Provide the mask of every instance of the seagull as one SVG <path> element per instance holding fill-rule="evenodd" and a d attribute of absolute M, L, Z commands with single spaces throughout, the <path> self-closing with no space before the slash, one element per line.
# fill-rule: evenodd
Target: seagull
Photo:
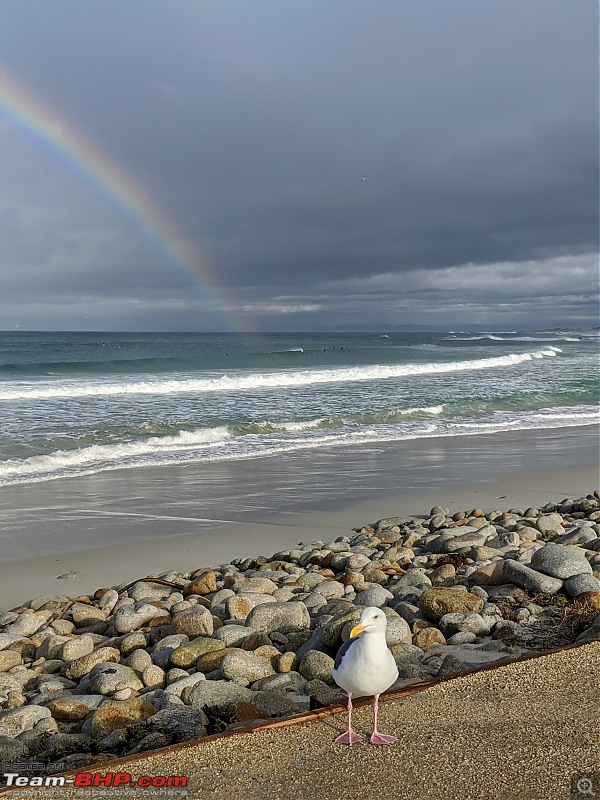
<path fill-rule="evenodd" d="M 389 688 L 398 679 L 398 670 L 393 656 L 387 645 L 385 636 L 387 623 L 387 619 L 383 611 L 376 607 L 367 607 L 362 612 L 358 624 L 352 628 L 349 639 L 340 647 L 336 657 L 332 675 L 335 681 L 348 695 L 348 730 L 335 739 L 335 743 L 353 745 L 364 738 L 351 729 L 352 697 L 374 696 L 374 725 L 370 740 L 370 744 L 389 745 L 397 741 L 397 737 L 383 734 L 377 730 L 378 700 L 381 693 Z"/>

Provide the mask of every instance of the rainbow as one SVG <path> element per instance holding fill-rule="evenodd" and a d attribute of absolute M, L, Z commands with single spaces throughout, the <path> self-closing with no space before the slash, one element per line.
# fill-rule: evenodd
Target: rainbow
<path fill-rule="evenodd" d="M 110 158 L 67 123 L 38 101 L 30 91 L 26 91 L 0 70 L 0 109 L 8 120 L 35 140 L 49 148 L 53 155 L 58 157 L 64 166 L 86 184 L 131 225 L 173 266 L 189 275 L 199 283 L 205 298 L 224 321 L 227 330 L 243 331 L 237 319 L 228 309 L 229 301 L 224 287 L 220 286 L 207 260 L 201 256 L 192 245 L 138 183 Z"/>

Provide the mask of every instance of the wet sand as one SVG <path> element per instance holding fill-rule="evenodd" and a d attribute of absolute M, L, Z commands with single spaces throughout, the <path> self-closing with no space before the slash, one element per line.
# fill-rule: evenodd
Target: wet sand
<path fill-rule="evenodd" d="M 330 540 L 346 534 L 353 528 L 389 516 L 417 517 L 427 515 L 433 505 L 444 505 L 453 512 L 479 506 L 485 509 L 523 507 L 585 495 L 598 487 L 598 469 L 594 465 L 522 472 L 504 472 L 489 482 L 440 488 L 428 491 L 348 504 L 345 508 L 337 507 L 330 511 L 283 513 L 263 521 L 216 522 L 212 525 L 196 526 L 190 521 L 179 523 L 189 532 L 121 542 L 111 542 L 95 547 L 0 562 L 0 612 L 43 594 L 74 596 L 93 593 L 99 587 L 110 586 L 172 569 L 183 571 L 226 563 L 233 558 L 273 554 L 279 550 L 321 539 Z M 141 514 L 137 522 L 142 526 L 146 517 Z M 78 524 L 85 525 L 83 518 Z"/>

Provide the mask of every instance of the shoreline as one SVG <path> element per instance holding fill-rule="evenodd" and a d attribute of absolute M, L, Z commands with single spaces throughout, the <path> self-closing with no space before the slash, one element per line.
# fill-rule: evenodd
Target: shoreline
<path fill-rule="evenodd" d="M 434 505 L 446 505 L 451 513 L 473 507 L 504 510 L 559 501 L 566 497 L 579 497 L 596 490 L 598 482 L 598 470 L 596 466 L 585 465 L 551 469 L 503 472 L 487 482 L 462 484 L 399 496 L 376 499 L 329 511 L 298 512 L 279 515 L 267 522 L 235 521 L 217 524 L 211 536 L 204 527 L 195 532 L 132 540 L 126 543 L 109 543 L 99 546 L 2 561 L 0 567 L 0 611 L 4 611 L 41 595 L 92 595 L 96 589 L 172 570 L 191 571 L 203 567 L 214 567 L 237 558 L 268 556 L 286 547 L 347 535 L 355 527 L 370 524 L 381 518 L 395 516 L 416 519 L 427 516 Z M 70 573 L 75 575 L 58 579 Z"/>

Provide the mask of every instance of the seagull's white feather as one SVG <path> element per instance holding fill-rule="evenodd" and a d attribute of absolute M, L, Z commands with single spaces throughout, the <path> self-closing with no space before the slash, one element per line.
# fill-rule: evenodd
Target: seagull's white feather
<path fill-rule="evenodd" d="M 398 670 L 393 656 L 386 643 L 385 634 L 387 622 L 385 615 L 381 609 L 370 607 L 363 610 L 359 624 L 363 629 L 361 633 L 343 646 L 339 654 L 336 666 L 332 671 L 332 676 L 337 684 L 352 697 L 377 696 L 391 686 L 398 677 Z"/>

